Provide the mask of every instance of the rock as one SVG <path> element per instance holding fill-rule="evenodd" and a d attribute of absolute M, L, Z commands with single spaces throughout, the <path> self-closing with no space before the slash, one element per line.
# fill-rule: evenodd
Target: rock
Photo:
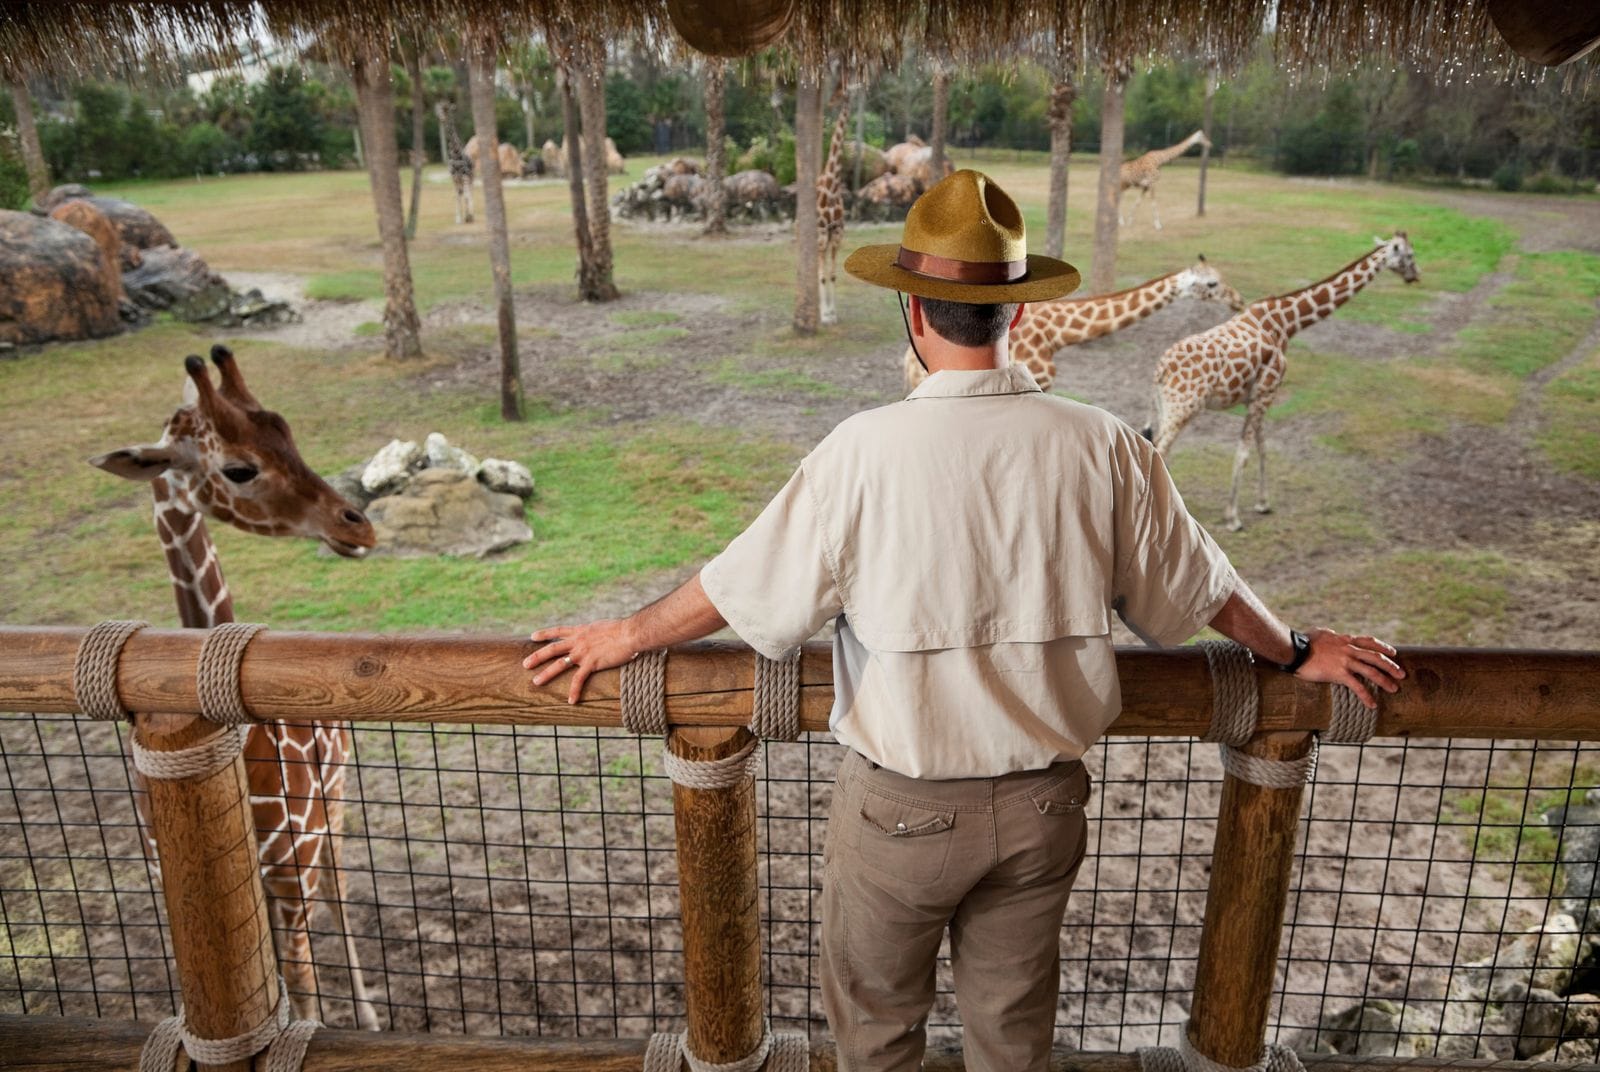
<path fill-rule="evenodd" d="M 451 445 L 440 432 L 429 433 L 424 442 L 424 450 L 427 468 L 442 469 L 454 469 L 464 472 L 470 477 L 476 477 L 481 464 L 478 459 L 466 451 Z"/>
<path fill-rule="evenodd" d="M 427 469 L 417 473 L 402 493 L 375 499 L 366 510 L 378 538 L 373 554 L 412 557 L 437 554 L 483 557 L 532 540 L 533 532 L 522 517 L 522 503 L 518 497 L 493 493 L 459 469 Z"/>
<path fill-rule="evenodd" d="M 108 277 L 113 279 L 119 303 L 125 299 L 121 274 L 122 242 L 115 228 L 104 214 L 87 200 L 70 200 L 59 205 L 49 212 L 49 218 L 76 228 L 94 240 L 101 253 L 102 268 Z"/>
<path fill-rule="evenodd" d="M 326 479 L 328 484 L 339 494 L 359 509 L 364 509 L 374 496 L 363 486 L 361 478 L 369 463 L 359 462 Z"/>
<path fill-rule="evenodd" d="M 1497 950 L 1475 962 L 1455 969 L 1451 976 L 1448 997 L 1453 1000 L 1501 1002 L 1513 999 L 1528 988 L 1565 992 L 1582 949 L 1577 921 L 1568 913 L 1555 913 L 1542 924 L 1521 933 L 1501 934 Z"/>
<path fill-rule="evenodd" d="M 107 336 L 122 331 L 117 282 L 106 272 L 100 248 L 88 234 L 68 224 L 24 212 L 0 211 L 0 342 L 16 345 Z"/>
<path fill-rule="evenodd" d="M 522 500 L 530 499 L 535 489 L 534 479 L 528 468 L 515 461 L 491 458 L 483 461 L 477 473 L 477 479 L 492 491 L 516 496 Z"/>
<path fill-rule="evenodd" d="M 87 200 L 104 214 L 116 229 L 123 244 L 124 269 L 134 266 L 134 252 L 161 246 L 177 246 L 178 242 L 171 232 L 152 214 L 138 205 L 124 200 L 93 195 L 87 188 L 77 184 L 68 184 L 51 189 L 40 206 L 47 213 L 64 203 L 74 200 Z"/>
<path fill-rule="evenodd" d="M 211 319 L 227 311 L 232 295 L 226 281 L 211 270 L 204 260 L 192 251 L 171 246 L 164 246 L 143 251 L 141 265 L 124 271 L 122 281 L 130 299 L 143 308 L 150 310 L 170 310 L 177 318 L 191 322 Z"/>
<path fill-rule="evenodd" d="M 1440 1017 L 1428 1009 L 1386 999 L 1372 999 L 1326 1016 L 1319 1022 L 1317 1051 L 1328 1053 L 1413 1057 L 1432 1055 L 1438 1042 Z"/>
<path fill-rule="evenodd" d="M 47 214 L 60 205 L 70 200 L 88 198 L 93 196 L 92 191 L 87 187 L 80 184 L 62 184 L 50 189 L 38 203 L 40 214 Z"/>
<path fill-rule="evenodd" d="M 1544 813 L 1545 822 L 1556 831 L 1560 844 L 1560 863 L 1562 906 L 1575 910 L 1581 917 L 1584 906 L 1600 897 L 1600 807 L 1591 801 L 1582 806 L 1558 807 Z"/>
<path fill-rule="evenodd" d="M 360 477 L 361 484 L 371 499 L 390 495 L 402 489 L 411 478 L 412 474 L 423 468 L 427 459 L 423 448 L 413 441 L 403 441 L 395 439 L 378 451 L 366 465 Z"/>

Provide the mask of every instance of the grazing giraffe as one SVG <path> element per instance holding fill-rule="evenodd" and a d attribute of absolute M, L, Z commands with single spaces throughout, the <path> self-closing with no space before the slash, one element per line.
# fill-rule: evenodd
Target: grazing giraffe
<path fill-rule="evenodd" d="M 1231 531 L 1242 529 L 1237 506 L 1240 479 L 1253 439 L 1259 461 L 1259 492 L 1255 510 L 1269 513 L 1264 446 L 1264 416 L 1282 384 L 1286 366 L 1285 349 L 1291 336 L 1328 316 L 1387 268 L 1410 284 L 1420 279 L 1413 252 L 1404 230 L 1389 239 L 1376 238 L 1377 248 L 1327 278 L 1302 289 L 1251 303 L 1243 312 L 1216 327 L 1181 340 L 1162 355 L 1156 373 L 1155 412 L 1144 433 L 1154 441 L 1157 450 L 1165 455 L 1187 422 L 1202 409 L 1225 409 L 1244 403 L 1247 407 L 1243 429 L 1236 452 L 1225 522 Z"/>
<path fill-rule="evenodd" d="M 1155 197 L 1155 185 L 1161 167 L 1180 156 L 1196 143 L 1209 147 L 1211 143 L 1203 130 L 1197 130 L 1180 142 L 1167 148 L 1150 151 L 1131 161 L 1122 163 L 1120 171 L 1120 192 L 1136 186 L 1140 189 L 1139 199 L 1129 211 L 1126 220 L 1122 218 L 1119 205 L 1119 223 L 1131 224 L 1138 207 L 1146 198 L 1150 201 L 1156 230 L 1162 229 Z"/>
<path fill-rule="evenodd" d="M 1065 348 L 1115 332 L 1145 318 L 1179 298 L 1221 301 L 1235 311 L 1245 308 L 1241 296 L 1200 256 L 1195 266 L 1162 276 L 1121 292 L 1086 297 L 1057 299 L 1028 305 L 1021 322 L 1010 332 L 1010 363 L 1025 365 L 1044 392 L 1050 390 L 1056 374 L 1055 355 Z M 907 347 L 903 363 L 907 392 L 911 391 L 928 375 L 913 349 Z"/>
<path fill-rule="evenodd" d="M 473 222 L 472 186 L 474 170 L 472 158 L 464 152 L 454 120 L 455 105 L 451 100 L 442 100 L 437 105 L 437 114 L 441 132 L 445 140 L 446 161 L 455 193 L 455 221 L 457 225 Z"/>
<path fill-rule="evenodd" d="M 369 521 L 304 463 L 281 416 L 262 408 L 246 386 L 230 351 L 219 345 L 210 352 L 220 374 L 220 386 L 213 385 L 201 358 L 192 355 L 184 361 L 194 397 L 172 415 L 157 443 L 124 448 L 90 459 L 91 464 L 126 479 L 150 482 L 155 504 L 154 517 L 184 628 L 210 628 L 233 620 L 232 600 L 204 519 L 208 517 L 254 534 L 312 537 L 344 557 L 360 557 L 375 544 Z M 343 877 L 338 868 L 338 838 L 343 830 L 343 791 L 350 736 L 347 723 L 255 723 L 249 727 L 245 747 L 246 771 L 264 885 L 277 938 L 277 955 L 299 1017 L 315 1016 L 320 1001 L 310 945 L 309 912 L 320 897 L 335 907 L 344 934 L 357 1018 L 363 1028 L 377 1030 L 377 1018 L 366 991 L 353 938 L 343 920 Z M 148 855 L 159 871 L 144 794 L 136 797 Z M 335 883 L 335 896 L 318 890 L 330 870 Z"/>
<path fill-rule="evenodd" d="M 837 323 L 836 290 L 838 259 L 843 240 L 845 219 L 844 196 L 845 183 L 840 164 L 842 144 L 850 106 L 847 100 L 841 107 L 832 132 L 832 137 L 826 162 L 816 182 L 818 229 L 818 273 L 820 297 L 820 323 L 832 324 Z M 845 97 L 842 80 L 838 96 Z"/>

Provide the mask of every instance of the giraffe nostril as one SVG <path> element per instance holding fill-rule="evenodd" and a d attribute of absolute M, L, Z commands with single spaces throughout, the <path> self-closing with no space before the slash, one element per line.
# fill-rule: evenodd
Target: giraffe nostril
<path fill-rule="evenodd" d="M 353 509 L 348 509 L 343 512 L 343 518 L 345 522 L 354 525 L 365 523 L 366 519 L 363 514 Z"/>

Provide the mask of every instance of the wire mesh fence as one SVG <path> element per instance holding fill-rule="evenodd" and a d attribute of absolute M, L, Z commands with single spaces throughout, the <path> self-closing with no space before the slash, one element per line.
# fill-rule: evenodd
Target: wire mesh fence
<path fill-rule="evenodd" d="M 344 834 L 337 839 L 347 925 L 383 1026 L 399 1030 L 577 1037 L 640 1036 L 681 1026 L 684 1007 L 671 785 L 661 770 L 660 743 L 593 729 L 376 725 L 357 728 Z M 1586 796 L 1600 777 L 1600 746 L 1400 739 L 1326 748 L 1302 813 L 1269 1036 L 1305 1050 L 1527 1058 L 1562 1045 L 1561 1056 L 1595 1059 L 1597 977 L 1587 915 L 1600 849 L 1600 810 Z M 154 1019 L 173 1012 L 177 998 L 164 910 L 144 858 L 124 752 L 126 728 L 54 715 L 0 715 L 0 1012 Z M 1187 741 L 1107 738 L 1085 758 L 1097 786 L 1090 812 L 1090 849 L 1061 930 L 1062 990 L 1056 1021 L 1058 1044 L 1101 1052 L 1176 1042 L 1189 1008 L 1222 783 L 1214 747 Z M 824 1033 L 815 947 L 826 813 L 841 750 L 823 735 L 769 747 L 758 799 L 765 974 L 773 1028 Z M 353 1024 L 352 988 L 338 912 L 312 911 L 322 1017 L 337 1025 Z M 960 1026 L 947 960 L 942 960 L 929 1034 L 949 1038 Z"/>

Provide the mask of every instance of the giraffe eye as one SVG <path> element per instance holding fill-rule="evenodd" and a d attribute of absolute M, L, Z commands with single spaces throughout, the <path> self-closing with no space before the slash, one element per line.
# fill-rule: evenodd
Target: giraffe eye
<path fill-rule="evenodd" d="M 231 465 L 223 467 L 222 472 L 227 479 L 236 484 L 244 484 L 254 479 L 258 474 L 258 469 L 248 465 Z"/>

